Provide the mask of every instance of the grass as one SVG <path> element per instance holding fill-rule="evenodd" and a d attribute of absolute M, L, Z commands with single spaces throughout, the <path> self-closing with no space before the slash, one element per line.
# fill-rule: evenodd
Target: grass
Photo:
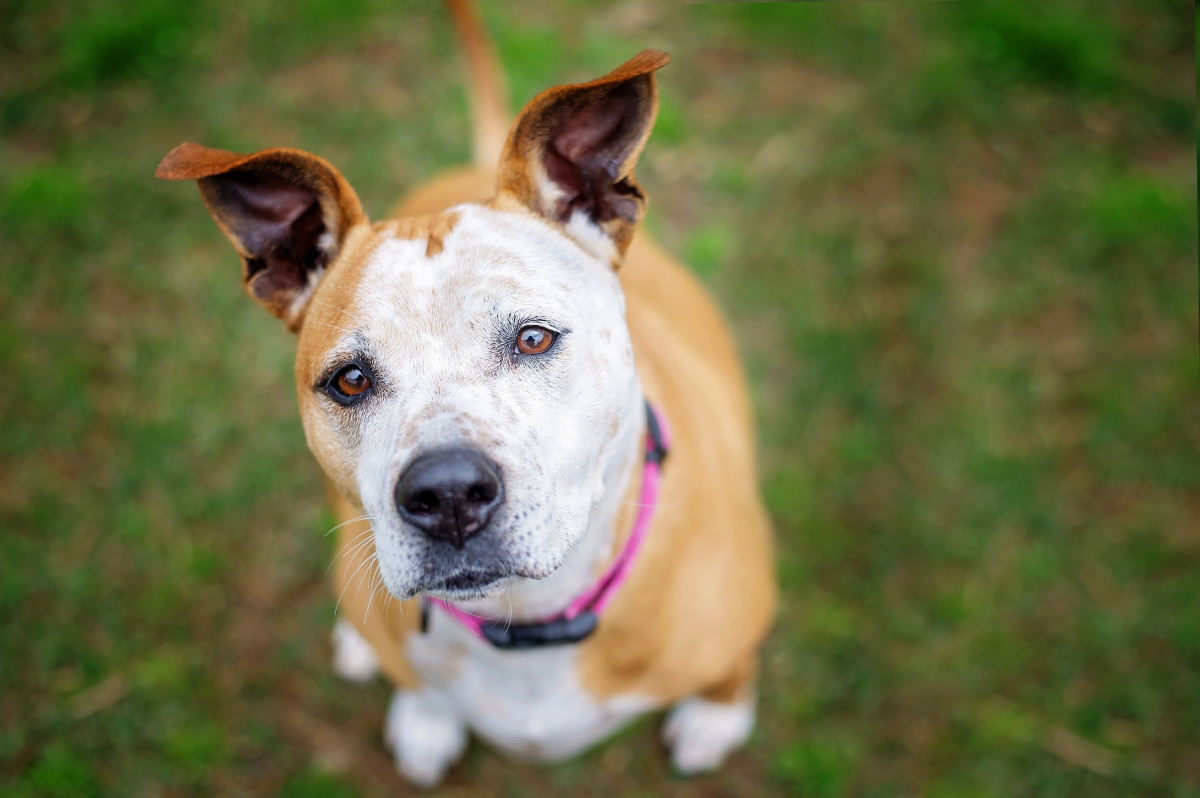
<path fill-rule="evenodd" d="M 1196 247 L 1195 12 L 1176 0 L 930 3 L 756 4 L 521 3 L 485 7 L 518 102 L 552 83 L 596 76 L 645 45 L 669 50 L 677 60 L 661 75 L 662 115 L 638 173 L 652 198 L 651 231 L 692 263 L 729 311 L 756 388 L 765 492 L 777 527 L 784 603 L 764 660 L 759 727 L 749 747 L 714 776 L 688 781 L 672 777 L 649 720 L 577 761 L 546 769 L 503 760 L 477 744 L 437 796 L 525 796 L 1200 796 L 1200 425 Z M 150 179 L 158 158 L 185 138 L 231 149 L 300 145 L 334 161 L 377 215 L 404 189 L 468 156 L 463 95 L 447 14 L 433 5 L 302 0 L 281 11 L 264 1 L 13 3 L 0 34 L 0 362 L 8 382 L 0 408 L 0 793 L 13 796 L 192 795 L 374 796 L 405 793 L 378 741 L 388 688 L 343 686 L 329 673 L 326 518 L 292 398 L 290 336 L 241 294 L 236 261 L 190 189 Z"/>

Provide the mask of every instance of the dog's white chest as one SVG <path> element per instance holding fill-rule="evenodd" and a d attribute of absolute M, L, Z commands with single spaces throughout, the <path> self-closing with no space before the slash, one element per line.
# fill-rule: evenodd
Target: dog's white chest
<path fill-rule="evenodd" d="M 538 760 L 555 760 L 568 757 L 603 739 L 637 715 L 655 707 L 655 702 L 647 697 L 625 696 L 598 701 L 584 690 L 578 677 L 576 646 L 560 646 L 518 651 L 502 651 L 480 641 L 449 617 L 433 611 L 428 632 L 410 637 L 406 653 L 428 689 L 444 696 L 470 728 L 488 742 L 512 754 Z"/>

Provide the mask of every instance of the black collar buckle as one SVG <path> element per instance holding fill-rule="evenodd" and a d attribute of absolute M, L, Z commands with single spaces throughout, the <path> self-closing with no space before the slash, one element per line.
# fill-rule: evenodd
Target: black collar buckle
<path fill-rule="evenodd" d="M 650 445 L 645 454 L 644 461 L 661 464 L 666 460 L 668 452 L 658 418 L 648 402 L 646 402 L 647 432 L 650 441 Z"/>
<path fill-rule="evenodd" d="M 578 643 L 587 638 L 596 628 L 597 616 L 590 611 L 586 610 L 571 618 L 560 618 L 545 622 L 529 624 L 502 624 L 494 622 L 481 624 L 481 632 L 494 647 L 501 649 L 525 649 L 546 646 Z"/>

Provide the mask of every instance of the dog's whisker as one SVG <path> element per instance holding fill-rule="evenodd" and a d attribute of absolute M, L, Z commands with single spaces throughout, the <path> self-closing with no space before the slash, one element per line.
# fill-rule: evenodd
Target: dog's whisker
<path fill-rule="evenodd" d="M 371 601 L 377 595 L 381 597 L 380 603 L 385 613 L 385 623 L 388 621 L 393 598 L 384 581 L 381 572 L 376 569 L 376 585 L 372 596 L 368 603 L 368 609 L 369 611 Z"/>
<path fill-rule="evenodd" d="M 377 557 L 372 557 L 373 566 L 367 574 L 360 578 L 360 589 L 365 584 L 368 590 L 368 594 L 366 608 L 364 612 L 364 619 L 369 613 L 373 597 L 376 590 L 376 582 L 380 577 L 379 570 L 377 566 Z"/>
<path fill-rule="evenodd" d="M 371 610 L 374 598 L 378 590 L 379 573 L 377 568 L 373 572 L 369 577 L 370 583 L 368 597 L 364 613 L 363 620 L 365 624 Z"/>
<path fill-rule="evenodd" d="M 348 540 L 347 543 L 353 543 L 358 541 L 365 537 L 373 535 L 375 529 L 373 523 Z"/>
<path fill-rule="evenodd" d="M 348 525 L 365 520 L 373 521 L 376 518 L 371 514 L 364 514 L 353 518 L 349 519 L 338 524 L 329 529 L 323 536 L 326 537 L 334 532 L 343 528 Z"/>
<path fill-rule="evenodd" d="M 366 520 L 373 520 L 374 516 L 371 514 L 364 514 L 348 519 L 337 524 L 330 529 L 326 534 L 328 534 L 343 528 L 354 523 Z"/>
<path fill-rule="evenodd" d="M 373 539 L 374 527 L 372 526 L 347 541 L 340 546 L 334 556 L 335 561 L 340 557 L 347 556 L 360 547 Z"/>
<path fill-rule="evenodd" d="M 373 591 L 373 585 L 375 577 L 374 569 L 368 569 L 368 571 L 359 578 L 356 590 L 355 598 L 357 600 L 364 586 L 368 588 L 368 599 L 364 611 L 364 624 L 369 614 L 370 608 L 370 598 Z"/>
<path fill-rule="evenodd" d="M 401 600 L 397 600 L 395 596 L 388 592 L 389 600 L 388 607 L 395 605 L 399 607 L 400 617 L 402 621 L 405 616 L 406 601 Z"/>
<path fill-rule="evenodd" d="M 379 587 L 385 614 L 385 622 L 389 619 L 391 606 L 395 603 L 395 598 L 387 587 L 386 583 L 381 572 Z"/>
<path fill-rule="evenodd" d="M 387 588 L 385 583 L 381 585 L 384 595 L 384 601 L 385 623 L 390 623 L 390 608 L 396 603 L 395 598 Z M 402 616 L 403 618 L 403 611 L 401 608 Z"/>
<path fill-rule="evenodd" d="M 362 539 L 358 539 L 349 543 L 335 556 L 335 560 L 339 557 L 351 557 L 374 543 L 374 535 L 364 535 Z"/>
<path fill-rule="evenodd" d="M 336 552 L 325 572 L 326 577 L 334 565 L 340 558 L 351 558 L 370 544 L 373 543 L 373 536 L 369 534 L 375 530 L 371 528 L 348 543 Z M 361 540 L 358 538 L 366 538 Z"/>
<path fill-rule="evenodd" d="M 368 571 L 360 576 L 357 581 L 355 596 L 356 601 L 361 594 L 361 590 L 365 582 L 369 579 L 373 579 L 372 571 L 369 568 Z M 377 553 L 373 553 L 364 560 L 364 563 L 374 563 L 377 558 Z M 358 573 L 362 566 L 360 565 L 355 573 Z"/>
<path fill-rule="evenodd" d="M 335 604 L 335 615 L 340 606 L 341 601 L 344 596 L 346 590 L 359 574 L 363 567 L 374 561 L 374 556 L 365 558 L 345 582 L 341 591 Z"/>

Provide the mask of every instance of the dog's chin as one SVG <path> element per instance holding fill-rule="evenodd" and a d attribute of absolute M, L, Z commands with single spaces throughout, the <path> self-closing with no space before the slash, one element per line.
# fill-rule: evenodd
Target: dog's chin
<path fill-rule="evenodd" d="M 442 551 L 420 556 L 415 562 L 405 557 L 400 568 L 391 569 L 385 552 L 380 554 L 380 570 L 387 589 L 396 599 L 405 600 L 423 595 L 456 603 L 492 599 L 527 582 L 544 580 L 557 572 L 576 541 L 572 541 L 561 551 L 554 552 L 540 551 L 538 557 L 516 556 L 494 544 L 484 550 L 451 552 Z"/>

